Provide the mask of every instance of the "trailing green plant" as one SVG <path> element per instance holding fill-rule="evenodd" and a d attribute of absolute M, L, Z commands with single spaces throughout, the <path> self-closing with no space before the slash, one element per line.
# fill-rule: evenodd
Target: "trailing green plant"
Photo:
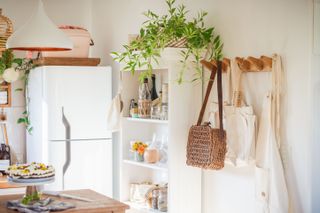
<path fill-rule="evenodd" d="M 30 122 L 28 109 L 28 105 L 30 101 L 27 88 L 28 84 L 28 77 L 31 69 L 35 67 L 31 59 L 21 58 L 15 58 L 15 57 L 12 50 L 6 49 L 8 50 L 3 51 L 0 60 L 0 77 L 1 83 L 5 81 L 9 83 L 13 82 L 18 79 L 12 79 L 11 80 L 10 75 L 6 75 L 6 71 L 8 73 L 13 72 L 17 72 L 18 75 L 23 82 L 24 80 L 24 88 L 19 88 L 14 91 L 16 91 L 25 92 L 26 104 L 26 109 L 22 114 L 22 115 L 17 121 L 18 124 L 22 124 L 25 125 L 26 130 L 31 134 L 33 128 L 32 127 Z"/>
<path fill-rule="evenodd" d="M 26 103 L 26 108 L 22 115 L 18 120 L 17 123 L 19 124 L 23 124 L 30 135 L 31 134 L 32 134 L 33 127 L 31 124 L 29 117 L 29 106 L 30 100 L 28 88 L 30 70 L 36 67 L 31 59 L 22 59 L 22 61 L 21 65 L 16 68 L 18 70 L 23 74 L 21 78 L 21 79 L 24 83 L 24 88 L 19 88 L 14 91 L 19 92 L 24 92 L 25 99 Z"/>
<path fill-rule="evenodd" d="M 146 77 L 150 77 L 153 68 L 152 64 L 159 64 L 158 60 L 161 56 L 161 52 L 167 47 L 170 42 L 176 42 L 180 41 L 184 42 L 184 47 L 181 51 L 181 63 L 183 65 L 178 77 L 178 82 L 182 84 L 187 60 L 192 60 L 196 71 L 194 80 L 202 78 L 201 61 L 204 58 L 203 53 L 207 51 L 207 59 L 221 60 L 223 56 L 222 55 L 223 44 L 221 41 L 220 36 L 215 34 L 213 26 L 206 29 L 204 19 L 207 15 L 207 12 L 199 12 L 196 18 L 188 21 L 186 17 L 188 13 L 184 5 L 174 6 L 175 0 L 166 0 L 168 8 L 168 14 L 162 16 L 155 13 L 150 10 L 144 13 L 147 19 L 142 25 L 140 32 L 136 39 L 132 41 L 127 45 L 123 45 L 124 49 L 124 52 L 112 52 L 111 54 L 114 60 L 125 64 L 124 71 L 129 71 L 134 74 L 136 70 L 143 67 L 147 67 L 147 69 L 140 74 L 139 78 L 141 82 Z"/>
<path fill-rule="evenodd" d="M 21 201 L 22 204 L 27 205 L 31 204 L 32 202 L 39 201 L 41 198 L 41 193 L 35 192 L 30 195 L 25 195 Z"/>

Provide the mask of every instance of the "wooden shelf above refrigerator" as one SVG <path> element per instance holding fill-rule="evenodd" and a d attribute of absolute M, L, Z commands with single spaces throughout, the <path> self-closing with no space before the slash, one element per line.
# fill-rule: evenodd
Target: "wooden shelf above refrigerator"
<path fill-rule="evenodd" d="M 34 58 L 33 63 L 39 66 L 98 66 L 100 63 L 100 58 L 75 58 L 57 57 L 40 57 L 42 58 L 35 59 Z"/>

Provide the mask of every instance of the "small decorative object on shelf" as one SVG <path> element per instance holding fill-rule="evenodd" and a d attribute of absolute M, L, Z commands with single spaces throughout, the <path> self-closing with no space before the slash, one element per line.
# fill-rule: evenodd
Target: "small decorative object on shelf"
<path fill-rule="evenodd" d="M 11 159 L 9 142 L 8 137 L 6 123 L 5 123 L 7 120 L 7 116 L 3 108 L 2 107 L 0 114 L 0 123 L 1 121 L 0 127 L 3 134 L 5 143 L 1 143 L 0 150 L 0 171 L 1 173 L 5 173 L 5 172 L 10 165 L 11 163 Z"/>
<path fill-rule="evenodd" d="M 167 186 L 163 186 L 165 187 L 160 187 L 159 190 L 158 198 L 157 200 L 158 204 L 157 206 L 159 211 L 163 212 L 167 212 L 168 208 L 167 201 Z"/>
<path fill-rule="evenodd" d="M 144 155 L 144 159 L 146 163 L 156 163 L 158 162 L 160 157 L 159 154 L 159 150 L 155 148 L 147 148 L 145 151 Z"/>
<path fill-rule="evenodd" d="M 9 83 L 3 82 L 0 86 L 0 107 L 11 107 L 11 84 Z"/>
<path fill-rule="evenodd" d="M 142 204 L 142 205 L 147 203 L 150 196 L 149 195 L 152 190 L 157 188 L 157 186 L 158 185 L 147 182 L 144 182 L 140 183 L 131 183 L 130 186 L 130 196 L 129 200 L 132 202 Z"/>
<path fill-rule="evenodd" d="M 158 189 L 154 189 L 152 192 L 152 201 L 151 203 L 152 209 L 158 209 L 158 203 L 159 191 Z"/>
<path fill-rule="evenodd" d="M 138 114 L 138 105 L 134 99 L 131 99 L 129 109 L 129 116 L 133 118 L 137 118 L 139 117 Z"/>
<path fill-rule="evenodd" d="M 151 100 L 151 96 L 150 91 L 148 84 L 148 78 L 145 78 L 143 84 L 142 83 L 139 87 L 139 94 L 138 109 L 139 117 L 142 118 L 150 118 L 151 108 L 151 104 L 152 104 Z"/>
<path fill-rule="evenodd" d="M 139 162 L 143 162 L 144 160 L 144 155 L 145 151 L 148 146 L 147 144 L 140 141 L 133 141 L 131 147 L 131 148 L 134 153 L 134 160 Z"/>

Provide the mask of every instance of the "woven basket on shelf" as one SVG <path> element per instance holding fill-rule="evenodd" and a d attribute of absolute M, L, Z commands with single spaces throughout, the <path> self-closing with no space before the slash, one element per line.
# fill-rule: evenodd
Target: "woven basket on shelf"
<path fill-rule="evenodd" d="M 7 40 L 13 32 L 13 27 L 12 23 L 10 19 L 2 15 L 2 10 L 0 7 L 0 53 L 6 49 L 6 44 Z"/>
<path fill-rule="evenodd" d="M 179 40 L 175 40 L 171 41 L 168 43 L 167 43 L 166 47 L 182 48 L 186 47 L 187 40 L 185 39 L 187 38 L 180 38 Z"/>

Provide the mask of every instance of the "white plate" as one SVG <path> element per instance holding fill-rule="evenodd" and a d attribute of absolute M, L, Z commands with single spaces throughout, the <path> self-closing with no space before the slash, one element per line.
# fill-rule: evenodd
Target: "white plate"
<path fill-rule="evenodd" d="M 42 178 L 26 179 L 20 178 L 16 178 L 8 177 L 8 179 L 9 183 L 23 185 L 39 185 L 48 184 L 54 182 L 55 177 L 53 176 L 54 177 Z"/>

